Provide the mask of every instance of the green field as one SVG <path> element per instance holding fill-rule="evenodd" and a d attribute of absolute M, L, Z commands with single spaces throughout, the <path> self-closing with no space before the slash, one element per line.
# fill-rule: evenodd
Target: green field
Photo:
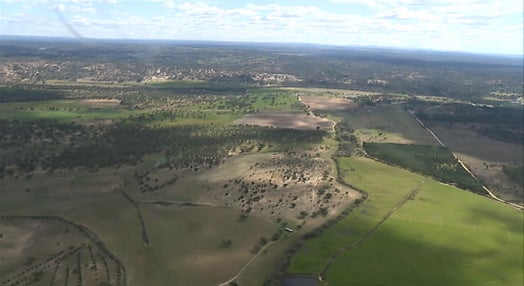
<path fill-rule="evenodd" d="M 362 244 L 339 255 L 325 274 L 329 285 L 425 285 L 523 285 L 523 221 L 522 213 L 507 206 L 438 182 L 364 158 L 343 158 L 340 163 L 346 174 L 346 181 L 368 193 L 370 198 L 344 219 L 317 237 L 308 241 L 292 260 L 288 272 L 319 274 L 331 256 L 339 249 L 359 241 L 365 233 L 372 229 L 384 215 L 399 201 L 401 197 L 423 181 L 416 196 L 405 203 Z"/>
<path fill-rule="evenodd" d="M 117 106 L 90 106 L 86 104 L 82 104 L 80 100 L 55 100 L 51 101 L 14 102 L 0 104 L 0 120 L 26 120 L 53 119 L 62 122 L 68 122 L 74 120 L 114 119 L 124 118 L 139 112 L 136 111 L 130 111 Z"/>

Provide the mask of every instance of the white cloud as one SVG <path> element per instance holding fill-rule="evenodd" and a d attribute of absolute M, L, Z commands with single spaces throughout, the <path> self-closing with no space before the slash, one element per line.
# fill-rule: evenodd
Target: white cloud
<path fill-rule="evenodd" d="M 60 3 L 61 4 L 57 4 L 54 8 L 55 11 L 63 12 L 66 11 L 66 8 L 64 4 Z"/>
<path fill-rule="evenodd" d="M 165 1 L 164 3 L 163 1 L 163 6 L 169 9 L 171 9 L 175 7 L 177 5 L 172 1 Z"/>

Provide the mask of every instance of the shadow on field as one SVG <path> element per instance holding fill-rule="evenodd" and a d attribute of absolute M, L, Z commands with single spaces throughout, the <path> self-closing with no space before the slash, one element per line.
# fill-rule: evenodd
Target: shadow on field
<path fill-rule="evenodd" d="M 411 228 L 402 225 L 409 222 L 397 220 L 394 224 L 385 224 L 365 243 L 340 255 L 327 270 L 326 279 L 329 285 L 468 285 L 523 285 L 522 230 L 522 220 L 511 216 L 501 217 L 501 214 L 490 210 L 472 209 L 470 217 L 476 221 L 472 227 L 447 225 L 440 231 L 434 231 L 434 226 L 427 226 Z M 493 218 L 506 222 L 493 224 Z"/>

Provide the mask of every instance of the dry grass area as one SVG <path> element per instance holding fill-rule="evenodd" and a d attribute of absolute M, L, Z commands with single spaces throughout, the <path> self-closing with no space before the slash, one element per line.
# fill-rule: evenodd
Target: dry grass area
<path fill-rule="evenodd" d="M 462 153 L 455 153 L 470 169 L 491 191 L 504 200 L 514 202 L 523 205 L 524 191 L 518 184 L 514 182 L 502 171 L 504 164 L 499 162 L 488 161 L 484 161 L 478 158 Z"/>
<path fill-rule="evenodd" d="M 357 104 L 350 99 L 335 97 L 313 96 L 301 96 L 302 102 L 308 106 L 314 111 L 321 110 L 349 110 L 357 108 Z"/>
<path fill-rule="evenodd" d="M 487 162 L 497 162 L 511 164 L 522 164 L 524 157 L 524 151 L 522 145 L 513 144 L 496 140 L 486 136 L 481 135 L 464 126 L 457 124 L 451 126 L 442 124 L 432 124 L 431 128 L 439 137 L 443 142 L 451 148 L 453 152 L 463 153 Z"/>
<path fill-rule="evenodd" d="M 431 127 L 432 129 L 447 146 L 463 160 L 465 164 L 469 166 L 472 172 L 491 190 L 504 199 L 522 203 L 524 192 L 521 188 L 507 177 L 502 171 L 503 165 L 521 165 L 524 160 L 524 153 L 523 146 L 496 140 L 476 133 L 464 126 L 456 124 L 452 126 L 439 124 Z"/>
<path fill-rule="evenodd" d="M 288 128 L 304 130 L 320 130 L 331 131 L 336 123 L 331 120 L 312 115 L 308 115 L 301 113 L 255 113 L 253 114 L 248 114 L 241 118 L 234 121 L 235 124 L 243 124 L 275 127 L 282 128 Z"/>
<path fill-rule="evenodd" d="M 276 219 L 281 218 L 297 224 L 312 220 L 324 220 L 339 213 L 361 195 L 357 192 L 345 186 L 338 184 L 333 176 L 332 164 L 328 160 L 315 156 L 318 150 L 296 151 L 285 153 L 265 154 L 265 159 L 260 155 L 255 155 L 257 160 L 252 160 L 251 155 L 240 156 L 231 160 L 225 165 L 202 174 L 202 179 L 208 180 L 218 187 L 214 190 L 204 195 L 200 200 L 239 209 L 245 214 L 251 214 L 263 217 Z"/>
<path fill-rule="evenodd" d="M 0 216 L 0 281 L 1 285 L 65 285 L 73 281 L 79 285 L 99 285 L 103 283 L 111 283 L 111 285 L 122 285 L 123 275 L 119 267 L 103 248 L 99 246 L 82 232 L 79 228 L 64 221 L 55 218 L 43 216 L 39 218 L 24 216 Z"/>

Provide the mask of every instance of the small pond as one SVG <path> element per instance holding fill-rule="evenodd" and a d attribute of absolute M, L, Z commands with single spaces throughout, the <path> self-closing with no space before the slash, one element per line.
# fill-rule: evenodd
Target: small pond
<path fill-rule="evenodd" d="M 281 286 L 318 286 L 319 284 L 318 278 L 315 276 L 303 276 L 291 275 L 283 278 L 281 282 Z"/>

